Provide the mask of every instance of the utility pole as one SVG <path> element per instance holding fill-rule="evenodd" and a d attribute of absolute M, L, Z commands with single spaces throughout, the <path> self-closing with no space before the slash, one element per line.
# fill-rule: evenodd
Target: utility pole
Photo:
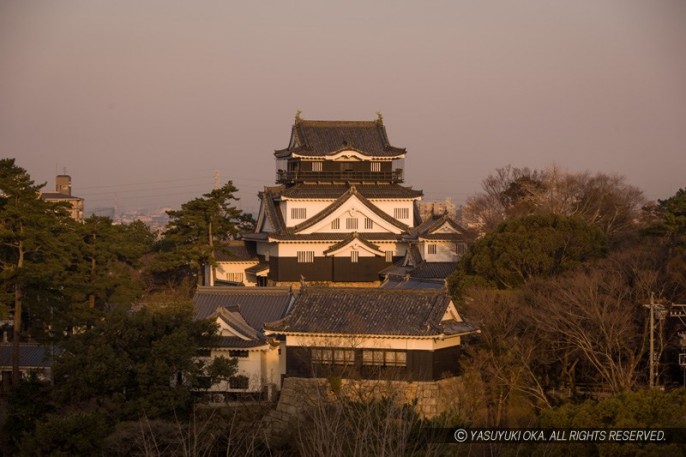
<path fill-rule="evenodd" d="M 683 324 L 686 316 L 686 304 L 678 304 L 672 303 L 669 307 L 669 309 L 662 304 L 655 302 L 654 295 L 651 291 L 650 303 L 642 306 L 649 308 L 650 342 L 649 373 L 649 386 L 652 390 L 656 386 L 659 373 L 657 369 L 659 362 L 655 350 L 655 323 L 656 314 L 660 324 L 660 332 L 661 352 L 662 350 L 663 340 L 664 322 L 667 317 L 674 317 L 679 318 Z M 686 369 L 686 354 L 680 354 L 679 364 Z M 686 370 L 684 376 L 684 382 L 686 385 Z"/>

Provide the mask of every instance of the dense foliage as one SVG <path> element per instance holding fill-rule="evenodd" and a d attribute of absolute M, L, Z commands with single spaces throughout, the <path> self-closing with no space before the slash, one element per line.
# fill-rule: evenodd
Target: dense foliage
<path fill-rule="evenodd" d="M 216 250 L 221 242 L 234 238 L 242 231 L 249 230 L 253 224 L 252 216 L 245 214 L 233 205 L 238 199 L 235 195 L 237 189 L 229 182 L 221 187 L 183 204 L 180 210 L 167 211 L 170 221 L 157 247 L 158 254 L 152 268 L 161 273 L 165 273 L 172 279 L 177 280 L 184 277 L 196 276 L 198 284 L 202 284 L 203 265 L 214 265 L 216 261 Z"/>

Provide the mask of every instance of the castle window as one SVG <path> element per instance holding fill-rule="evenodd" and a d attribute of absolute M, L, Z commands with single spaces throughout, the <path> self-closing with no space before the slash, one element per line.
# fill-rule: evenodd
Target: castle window
<path fill-rule="evenodd" d="M 365 229 L 373 229 L 374 225 L 373 221 L 369 217 L 365 218 Z"/>
<path fill-rule="evenodd" d="M 356 218 L 346 218 L 346 229 L 351 230 L 357 230 L 358 226 L 358 219 Z"/>
<path fill-rule="evenodd" d="M 354 263 L 358 263 L 359 261 L 359 251 L 352 250 L 351 253 L 351 262 Z"/>
<path fill-rule="evenodd" d="M 428 254 L 434 254 L 434 256 L 437 252 L 437 245 L 435 244 L 428 244 Z"/>
<path fill-rule="evenodd" d="M 306 219 L 306 208 L 291 208 L 291 218 L 294 219 Z"/>
<path fill-rule="evenodd" d="M 313 263 L 314 261 L 314 251 L 297 251 L 297 262 L 300 263 Z"/>
<path fill-rule="evenodd" d="M 379 162 L 372 162 L 371 165 L 371 171 L 374 172 L 380 172 L 381 170 L 381 163 Z"/>
<path fill-rule="evenodd" d="M 327 364 L 348 365 L 354 363 L 354 350 L 350 349 L 334 348 L 311 348 L 311 362 L 318 364 Z"/>
<path fill-rule="evenodd" d="M 394 208 L 394 217 L 397 219 L 409 219 L 409 209 L 407 208 Z"/>
<path fill-rule="evenodd" d="M 249 351 L 245 350 L 229 350 L 229 356 L 233 358 L 248 358 L 249 356 Z"/>
<path fill-rule="evenodd" d="M 375 350 L 363 349 L 363 357 L 362 364 L 369 366 L 388 366 L 405 367 L 407 363 L 406 358 L 407 354 L 406 351 L 384 350 Z"/>
<path fill-rule="evenodd" d="M 319 172 L 323 171 L 322 170 L 322 162 L 312 162 L 312 171 Z"/>
<path fill-rule="evenodd" d="M 340 229 L 340 218 L 337 218 L 333 220 L 331 222 L 331 229 Z"/>
<path fill-rule="evenodd" d="M 243 282 L 243 273 L 226 273 L 226 280 L 230 282 Z"/>
<path fill-rule="evenodd" d="M 387 263 L 391 263 L 393 259 L 393 251 L 385 251 L 385 260 Z"/>

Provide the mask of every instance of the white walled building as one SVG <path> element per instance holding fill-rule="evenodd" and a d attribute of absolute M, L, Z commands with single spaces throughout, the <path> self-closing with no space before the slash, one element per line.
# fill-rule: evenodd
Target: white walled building
<path fill-rule="evenodd" d="M 230 380 L 213 385 L 209 391 L 216 394 L 253 394 L 270 393 L 280 388 L 281 376 L 285 374 L 285 358 L 280 355 L 285 349 L 283 343 L 276 338 L 265 336 L 263 329 L 264 323 L 282 319 L 286 314 L 293 301 L 293 296 L 289 287 L 262 287 L 258 288 L 238 287 L 199 287 L 193 299 L 197 319 L 215 319 L 219 327 L 219 344 L 206 350 L 202 357 L 209 359 L 223 355 L 227 359 L 235 358 L 238 362 L 238 372 Z"/>

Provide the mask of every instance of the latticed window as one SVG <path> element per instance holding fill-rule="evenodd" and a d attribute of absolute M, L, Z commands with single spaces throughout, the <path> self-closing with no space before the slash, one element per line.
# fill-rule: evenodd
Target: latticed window
<path fill-rule="evenodd" d="M 334 348 L 313 348 L 310 350 L 311 356 L 311 362 L 318 364 L 327 364 L 346 365 L 354 363 L 354 349 Z"/>
<path fill-rule="evenodd" d="M 379 162 L 372 162 L 371 165 L 371 171 L 374 172 L 380 172 L 381 170 L 381 163 Z"/>
<path fill-rule="evenodd" d="M 243 282 L 243 273 L 227 273 L 226 276 L 226 280 L 232 282 Z"/>
<path fill-rule="evenodd" d="M 366 219 L 365 217 L 365 229 L 371 230 L 374 226 L 373 220 L 367 217 Z"/>
<path fill-rule="evenodd" d="M 354 263 L 358 263 L 359 261 L 359 251 L 353 250 L 351 252 L 351 262 Z"/>
<path fill-rule="evenodd" d="M 428 254 L 436 254 L 437 252 L 437 245 L 435 244 L 428 244 Z"/>
<path fill-rule="evenodd" d="M 406 351 L 387 350 L 365 349 L 363 352 L 363 359 L 362 361 L 363 365 L 372 366 L 388 366 L 405 367 L 407 364 L 407 355 Z"/>
<path fill-rule="evenodd" d="M 322 170 L 322 162 L 312 162 L 312 171 L 321 172 Z"/>
<path fill-rule="evenodd" d="M 294 219 L 306 219 L 306 208 L 291 208 L 291 218 Z"/>
<path fill-rule="evenodd" d="M 297 262 L 300 263 L 313 263 L 314 261 L 314 251 L 297 251 Z"/>
<path fill-rule="evenodd" d="M 351 230 L 356 230 L 358 227 L 358 219 L 356 218 L 346 218 L 346 229 Z"/>
<path fill-rule="evenodd" d="M 337 218 L 333 220 L 331 222 L 331 229 L 340 229 L 340 218 Z"/>
<path fill-rule="evenodd" d="M 387 263 L 391 263 L 393 259 L 393 251 L 385 251 L 385 260 Z"/>
<path fill-rule="evenodd" d="M 397 219 L 409 219 L 409 209 L 407 208 L 394 208 L 394 217 Z"/>

